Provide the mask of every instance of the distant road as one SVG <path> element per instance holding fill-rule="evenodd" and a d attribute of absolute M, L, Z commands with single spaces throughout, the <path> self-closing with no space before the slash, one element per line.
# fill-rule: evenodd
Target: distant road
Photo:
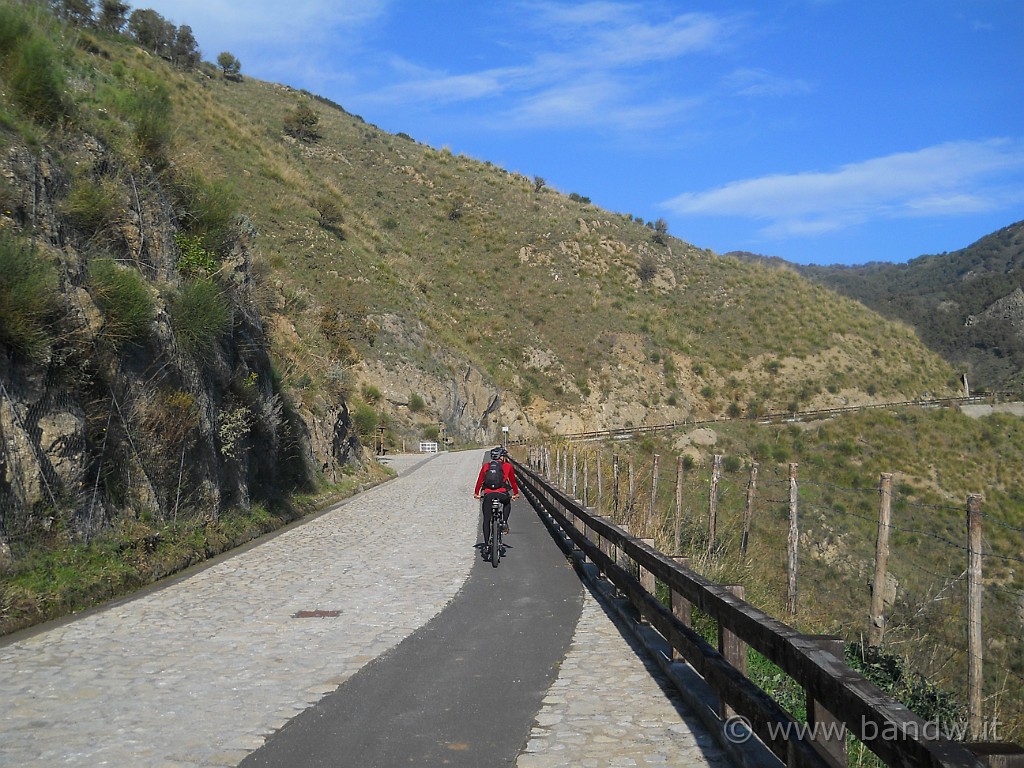
<path fill-rule="evenodd" d="M 247 767 L 350 766 L 389 768 L 402 765 L 467 767 L 512 765 L 528 738 L 534 717 L 572 638 L 582 608 L 582 587 L 578 578 L 532 509 L 520 500 L 513 505 L 507 555 L 496 569 L 478 558 L 465 585 L 448 607 L 421 629 L 356 674 L 332 694 L 296 717 L 240 765 Z M 408 567 L 416 569 L 415 556 Z"/>

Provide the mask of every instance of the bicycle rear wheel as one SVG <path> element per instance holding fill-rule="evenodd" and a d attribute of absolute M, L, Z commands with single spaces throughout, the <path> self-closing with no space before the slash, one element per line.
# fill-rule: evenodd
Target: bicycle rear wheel
<path fill-rule="evenodd" d="M 500 529 L 501 521 L 501 515 L 492 513 L 491 518 L 490 536 L 491 546 L 490 552 L 492 565 L 495 569 L 498 565 L 501 555 Z"/>

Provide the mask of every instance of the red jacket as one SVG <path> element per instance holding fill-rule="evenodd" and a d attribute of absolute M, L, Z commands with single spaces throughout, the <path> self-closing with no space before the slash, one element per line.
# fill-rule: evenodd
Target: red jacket
<path fill-rule="evenodd" d="M 504 481 L 511 488 L 514 495 L 518 495 L 519 491 L 517 481 L 514 472 L 513 466 L 510 462 L 502 461 L 502 468 Z M 483 462 L 475 487 L 474 495 L 480 495 L 485 474 L 490 460 Z M 484 492 L 496 492 L 486 488 Z"/>

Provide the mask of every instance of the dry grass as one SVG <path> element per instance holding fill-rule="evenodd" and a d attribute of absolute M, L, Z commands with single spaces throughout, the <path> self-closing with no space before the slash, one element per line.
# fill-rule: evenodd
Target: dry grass
<path fill-rule="evenodd" d="M 691 556 L 691 566 L 716 582 L 745 584 L 749 601 L 809 633 L 839 634 L 851 642 L 861 642 L 866 634 L 877 525 L 880 473 L 895 472 L 890 564 L 896 602 L 887 606 L 886 648 L 930 681 L 966 701 L 966 497 L 970 493 L 984 492 L 985 558 L 985 716 L 1001 718 L 1003 739 L 1024 735 L 1024 653 L 1019 642 L 1024 584 L 1021 555 L 1024 550 L 1024 478 L 1006 470 L 1024 461 L 1024 421 L 1011 417 L 968 418 L 955 410 L 902 409 L 895 411 L 867 411 L 813 424 L 763 425 L 743 420 L 717 425 L 715 446 L 687 445 L 681 434 L 587 449 L 589 503 L 595 507 L 597 451 L 602 452 L 602 513 L 629 524 L 635 535 L 653 538 L 661 551 Z M 789 507 L 788 464 L 798 464 L 800 538 L 797 616 L 787 618 L 785 565 Z M 738 555 L 750 463 L 755 457 L 760 464 L 747 559 Z M 708 548 L 709 485 L 712 453 L 726 457 L 720 483 L 715 547 Z M 677 456 L 689 456 L 683 476 L 682 506 L 677 509 L 675 500 Z M 619 512 L 613 510 L 612 452 L 620 458 Z M 654 455 L 659 454 L 658 492 L 653 516 L 650 507 Z M 582 449 L 577 450 L 577 497 L 583 496 Z M 628 488 L 629 462 L 633 462 L 635 495 L 631 506 Z"/>

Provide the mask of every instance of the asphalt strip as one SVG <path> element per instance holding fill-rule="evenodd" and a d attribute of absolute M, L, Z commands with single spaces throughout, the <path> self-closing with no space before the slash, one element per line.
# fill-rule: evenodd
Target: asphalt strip
<path fill-rule="evenodd" d="M 288 722 L 240 764 L 244 767 L 312 768 L 316 766 L 382 768 L 405 765 L 466 767 L 512 765 L 528 739 L 534 719 L 572 639 L 582 608 L 583 588 L 577 574 L 532 508 L 524 501 L 514 503 L 505 556 L 496 569 L 478 555 L 468 580 L 445 609 L 419 630 L 348 679 L 338 689 Z"/>

